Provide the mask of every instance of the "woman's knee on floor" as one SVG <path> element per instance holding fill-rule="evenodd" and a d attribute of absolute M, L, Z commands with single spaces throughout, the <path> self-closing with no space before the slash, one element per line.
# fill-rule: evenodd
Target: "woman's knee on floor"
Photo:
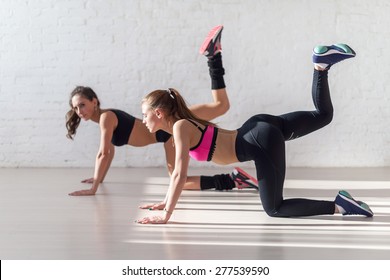
<path fill-rule="evenodd" d="M 279 217 L 278 212 L 278 211 L 271 209 L 273 210 L 269 209 L 264 209 L 266 213 L 269 217 Z"/>
<path fill-rule="evenodd" d="M 280 216 L 278 214 L 278 209 L 274 207 L 268 206 L 263 204 L 263 208 L 266 214 L 271 217 L 276 217 Z"/>

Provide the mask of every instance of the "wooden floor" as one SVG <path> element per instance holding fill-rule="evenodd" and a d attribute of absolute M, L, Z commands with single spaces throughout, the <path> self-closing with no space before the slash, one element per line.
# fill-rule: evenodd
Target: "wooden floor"
<path fill-rule="evenodd" d="M 150 211 L 137 209 L 141 203 L 161 201 L 164 197 L 168 182 L 164 168 L 141 169 L 129 168 L 113 168 L 94 197 L 69 197 L 68 192 L 86 187 L 79 180 L 92 176 L 92 169 L 21 169 L 0 169 L 0 260 L 37 259 L 54 260 L 109 259 L 113 260 L 158 259 L 239 259 L 298 260 L 313 259 L 317 260 L 340 259 L 390 259 L 390 169 L 289 169 L 285 186 L 285 197 L 300 197 L 333 200 L 339 189 L 346 189 L 357 198 L 368 203 L 375 213 L 374 219 L 355 216 L 343 217 L 339 215 L 284 219 L 268 217 L 262 209 L 257 191 L 251 190 L 234 190 L 229 192 L 207 191 L 184 191 L 169 224 L 163 225 L 140 225 L 133 222 L 138 218 L 154 214 Z M 211 174 L 230 171 L 225 169 L 194 169 L 192 174 Z"/>

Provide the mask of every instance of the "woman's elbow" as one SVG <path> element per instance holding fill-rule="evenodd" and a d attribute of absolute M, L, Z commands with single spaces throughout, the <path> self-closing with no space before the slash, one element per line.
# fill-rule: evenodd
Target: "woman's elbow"
<path fill-rule="evenodd" d="M 104 159 L 108 159 L 110 156 L 110 152 L 108 151 L 103 151 L 98 153 L 96 158 L 101 160 Z"/>
<path fill-rule="evenodd" d="M 173 171 L 171 176 L 173 180 L 179 183 L 184 182 L 186 182 L 187 178 L 187 174 L 179 172 L 177 172 Z"/>
<path fill-rule="evenodd" d="M 230 109 L 230 105 L 229 101 L 225 101 L 227 102 L 221 102 L 218 106 L 218 111 L 219 115 L 223 115 Z"/>

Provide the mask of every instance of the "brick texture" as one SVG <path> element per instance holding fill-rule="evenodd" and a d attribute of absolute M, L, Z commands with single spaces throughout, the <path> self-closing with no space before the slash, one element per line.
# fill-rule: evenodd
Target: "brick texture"
<path fill-rule="evenodd" d="M 271 1 L 267 0 L 189 0 L 185 1 L 163 0 L 119 0 L 111 1 L 95 0 L 1 0 L 0 16 L 0 167 L 93 167 L 99 143 L 99 128 L 94 122 L 81 123 L 74 142 L 65 137 L 65 114 L 69 108 L 68 101 L 69 94 L 76 85 L 89 85 L 99 94 L 103 108 L 120 108 L 140 118 L 140 100 L 145 94 L 157 88 L 176 87 L 190 104 L 211 101 L 210 82 L 205 58 L 196 53 L 204 37 L 212 26 L 223 23 L 225 27 L 222 39 L 226 82 L 231 102 L 230 112 L 216 120 L 220 126 L 231 129 L 237 128 L 251 115 L 259 113 L 280 114 L 291 111 L 313 109 L 310 92 L 312 75 L 311 50 L 316 44 L 348 43 L 357 51 L 357 58 L 333 66 L 329 74 L 331 92 L 335 110 L 333 122 L 321 130 L 308 136 L 287 143 L 287 166 L 332 167 L 390 166 L 390 69 L 388 65 L 390 53 L 387 49 L 390 32 L 390 2 L 386 0 L 328 0 L 324 1 L 298 0 Z M 117 149 L 113 166 L 164 166 L 164 153 L 160 144 L 143 148 L 125 147 Z M 211 164 L 190 162 L 194 166 Z"/>

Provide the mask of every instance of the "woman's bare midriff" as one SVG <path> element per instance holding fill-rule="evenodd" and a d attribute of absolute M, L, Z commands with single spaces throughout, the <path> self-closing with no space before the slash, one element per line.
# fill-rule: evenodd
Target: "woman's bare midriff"
<path fill-rule="evenodd" d="M 219 129 L 216 143 L 216 147 L 212 160 L 214 162 L 221 165 L 225 165 L 234 163 L 238 162 L 237 156 L 236 155 L 235 146 L 237 134 L 237 130 L 231 130 Z"/>
<path fill-rule="evenodd" d="M 128 144 L 132 146 L 138 147 L 142 147 L 150 144 L 157 143 L 155 133 L 150 133 L 146 126 L 144 125 L 140 119 L 135 119 L 135 123 L 134 124 L 133 129 L 129 138 Z"/>

